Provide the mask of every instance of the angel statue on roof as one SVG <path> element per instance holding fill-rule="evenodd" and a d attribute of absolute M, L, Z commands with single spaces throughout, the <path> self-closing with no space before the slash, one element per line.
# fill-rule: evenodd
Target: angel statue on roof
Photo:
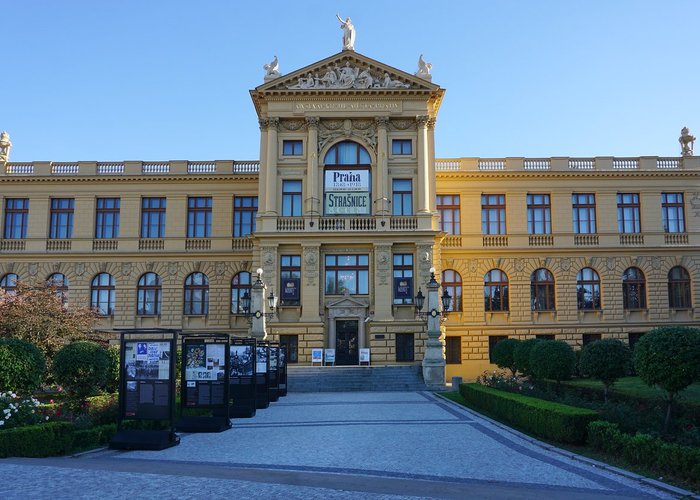
<path fill-rule="evenodd" d="M 354 51 L 355 31 L 354 25 L 352 23 L 350 18 L 348 16 L 344 21 L 337 12 L 336 16 L 338 20 L 341 24 L 340 28 L 344 30 L 343 37 L 343 50 L 349 50 Z"/>

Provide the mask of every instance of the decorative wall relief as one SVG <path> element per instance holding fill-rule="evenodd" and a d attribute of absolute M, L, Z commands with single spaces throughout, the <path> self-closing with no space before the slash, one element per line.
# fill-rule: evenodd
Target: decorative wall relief
<path fill-rule="evenodd" d="M 383 245 L 381 246 L 375 246 L 375 258 L 376 276 L 380 285 L 387 285 L 388 283 L 389 273 L 391 265 L 391 245 Z"/>
<path fill-rule="evenodd" d="M 37 275 L 38 273 L 39 264 L 37 263 L 30 263 L 28 266 L 28 274 L 33 277 Z"/>
<path fill-rule="evenodd" d="M 315 89 L 319 90 L 328 89 L 402 89 L 411 87 L 410 83 L 403 81 L 396 75 L 391 75 L 387 72 L 375 71 L 366 66 L 359 66 L 353 62 L 347 61 L 344 66 L 329 66 L 315 73 L 310 72 L 299 77 L 296 84 L 288 85 L 286 89 Z"/>
<path fill-rule="evenodd" d="M 85 274 L 86 268 L 85 263 L 79 262 L 74 264 L 74 272 L 76 276 L 81 277 Z"/>
<path fill-rule="evenodd" d="M 132 268 L 132 264 L 130 263 L 122 263 L 121 270 L 121 274 L 124 276 L 130 276 Z"/>

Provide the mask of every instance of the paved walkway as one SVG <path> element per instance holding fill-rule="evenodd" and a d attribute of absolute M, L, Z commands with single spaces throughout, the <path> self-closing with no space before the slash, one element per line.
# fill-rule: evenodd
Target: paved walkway
<path fill-rule="evenodd" d="M 0 461 L 0 498 L 50 497 L 55 498 L 197 498 L 215 496 L 219 498 L 394 498 L 411 497 L 456 498 L 564 498 L 568 500 L 600 498 L 672 498 L 676 496 L 544 448 L 469 411 L 427 392 L 392 393 L 319 393 L 291 394 L 249 419 L 236 419 L 233 428 L 223 433 L 183 435 L 181 445 L 162 451 L 104 451 L 71 458 L 39 459 L 9 459 Z"/>

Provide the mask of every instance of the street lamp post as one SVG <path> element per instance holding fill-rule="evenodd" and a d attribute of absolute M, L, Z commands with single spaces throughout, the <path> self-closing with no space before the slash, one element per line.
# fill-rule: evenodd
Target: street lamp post
<path fill-rule="evenodd" d="M 267 287 L 262 279 L 263 270 L 260 268 L 256 269 L 257 278 L 251 289 L 251 296 L 246 292 L 241 299 L 242 306 L 245 315 L 251 325 L 251 333 L 253 337 L 259 340 L 265 340 L 267 336 L 266 323 L 266 319 L 272 318 L 276 309 L 277 303 L 277 299 L 272 289 L 266 298 L 265 294 Z"/>
<path fill-rule="evenodd" d="M 428 291 L 427 300 L 427 311 L 422 311 L 426 299 L 420 288 L 415 298 L 415 304 L 417 315 L 427 323 L 427 333 L 428 339 L 422 365 L 424 381 L 428 387 L 445 387 L 445 368 L 444 343 L 440 338 L 442 334 L 441 329 L 441 322 L 446 318 L 450 308 L 452 298 L 447 289 L 443 289 L 443 295 L 439 296 L 440 285 L 435 278 L 435 268 L 430 268 L 430 279 L 426 286 Z"/>

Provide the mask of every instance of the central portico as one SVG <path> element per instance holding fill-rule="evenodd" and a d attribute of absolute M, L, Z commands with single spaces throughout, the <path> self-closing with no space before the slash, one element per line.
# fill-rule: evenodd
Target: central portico
<path fill-rule="evenodd" d="M 425 322 L 416 318 L 413 296 L 430 280 L 430 269 L 439 262 L 439 233 L 435 208 L 434 125 L 444 90 L 430 81 L 428 73 L 418 76 L 397 69 L 348 49 L 283 76 L 268 70 L 265 83 L 250 92 L 258 114 L 261 133 L 260 145 L 259 206 L 255 236 L 259 262 L 269 285 L 280 293 L 278 316 L 267 323 L 269 334 L 284 343 L 296 343 L 300 363 L 310 363 L 312 348 L 336 348 L 336 363 L 357 364 L 358 349 L 371 348 L 372 363 L 419 363 L 423 358 L 427 338 Z"/>

